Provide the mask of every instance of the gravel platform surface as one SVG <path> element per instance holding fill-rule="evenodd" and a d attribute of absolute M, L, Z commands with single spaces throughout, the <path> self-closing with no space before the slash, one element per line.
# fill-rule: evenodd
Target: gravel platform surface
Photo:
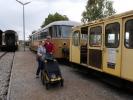
<path fill-rule="evenodd" d="M 87 76 L 87 77 L 80 72 L 76 69 L 72 68 L 69 67 L 64 65 L 60 65 L 60 67 L 62 74 L 64 78 L 64 87 L 57 86 L 53 86 L 48 90 L 45 89 L 45 86 L 42 85 L 40 78 L 35 78 L 36 68 L 37 70 L 37 64 L 35 58 L 35 54 L 34 54 L 29 51 L 25 51 L 27 52 L 16 52 L 14 64 L 12 71 L 11 81 L 9 90 L 7 100 L 133 100 L 133 95 L 126 92 L 127 91 L 123 91 L 116 89 L 115 89 L 110 86 L 91 77 Z"/>

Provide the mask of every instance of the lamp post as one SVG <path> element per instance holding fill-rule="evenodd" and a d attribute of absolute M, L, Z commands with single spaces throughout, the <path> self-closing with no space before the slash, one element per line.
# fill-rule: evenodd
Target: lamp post
<path fill-rule="evenodd" d="M 24 6 L 30 3 L 31 2 L 22 3 L 21 1 L 15 0 L 23 6 L 23 29 L 24 41 L 24 52 L 25 50 L 25 17 Z"/>

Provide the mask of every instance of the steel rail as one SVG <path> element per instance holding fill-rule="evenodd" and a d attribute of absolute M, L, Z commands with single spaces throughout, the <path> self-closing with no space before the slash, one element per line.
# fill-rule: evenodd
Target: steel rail
<path fill-rule="evenodd" d="M 8 53 L 6 52 L 4 52 L 1 56 L 0 54 L 0 59 L 5 55 Z"/>

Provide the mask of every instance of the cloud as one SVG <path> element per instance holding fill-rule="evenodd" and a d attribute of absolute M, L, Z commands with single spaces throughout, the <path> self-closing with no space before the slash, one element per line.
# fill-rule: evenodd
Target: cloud
<path fill-rule="evenodd" d="M 30 35 L 32 31 L 35 30 L 39 29 L 42 23 L 48 15 L 49 13 L 53 13 L 57 12 L 63 15 L 69 16 L 67 17 L 71 20 L 72 20 L 80 22 L 80 21 L 82 17 L 81 15 L 82 13 L 85 9 L 86 4 L 87 0 L 19 0 L 25 3 L 31 1 L 31 3 L 25 6 L 25 25 L 26 37 L 28 37 L 29 33 Z M 21 5 L 15 0 L 0 0 L 0 8 L 1 6 L 0 13 L 0 29 L 2 29 L 4 31 L 8 29 L 13 29 L 19 33 L 20 39 L 23 39 L 23 30 L 22 9 L 22 5 Z M 133 1 L 131 0 L 113 0 L 114 2 L 114 7 L 118 13 L 129 10 L 133 9 L 133 5 L 132 7 Z"/>
<path fill-rule="evenodd" d="M 59 12 L 60 14 L 68 16 L 70 20 L 74 20 L 79 22 L 81 18 L 81 14 L 84 9 L 84 6 L 86 2 L 83 0 L 18 0 L 25 3 L 31 1 L 31 3 L 25 6 L 25 25 L 26 37 L 28 37 L 29 33 L 30 35 L 32 31 L 35 30 L 39 29 L 42 23 L 48 15 L 50 13 L 52 13 Z M 14 0 L 0 0 L 0 8 L 1 6 L 0 13 L 0 29 L 2 29 L 4 31 L 8 29 L 12 29 L 18 32 L 20 40 L 21 39 L 23 39 L 23 30 L 22 9 L 22 5 L 17 2 Z"/>
<path fill-rule="evenodd" d="M 126 11 L 133 10 L 133 7 L 132 3 L 133 5 L 133 0 L 113 0 L 114 2 L 114 8 L 116 9 L 117 13 L 121 13 Z"/>
<path fill-rule="evenodd" d="M 65 1 L 72 2 L 76 3 L 74 2 L 83 2 L 83 0 L 34 0 L 32 1 L 44 2 L 48 2 L 52 3 L 64 1 L 63 2 Z"/>

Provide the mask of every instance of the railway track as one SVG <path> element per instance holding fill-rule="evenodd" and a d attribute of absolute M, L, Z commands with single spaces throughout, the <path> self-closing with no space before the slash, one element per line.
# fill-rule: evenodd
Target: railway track
<path fill-rule="evenodd" d="M 8 87 L 9 85 L 11 72 L 14 58 L 15 53 L 10 52 L 6 53 L 8 52 L 4 52 L 0 53 L 0 100 L 6 100 L 7 93 L 8 91 Z"/>
<path fill-rule="evenodd" d="M 0 54 L 0 59 L 5 55 L 8 53 L 6 52 Z"/>

